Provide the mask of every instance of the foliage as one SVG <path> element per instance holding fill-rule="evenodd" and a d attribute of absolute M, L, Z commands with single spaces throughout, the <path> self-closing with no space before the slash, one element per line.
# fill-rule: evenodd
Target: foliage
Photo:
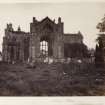
<path fill-rule="evenodd" d="M 96 45 L 95 58 L 95 63 L 96 67 L 104 67 L 104 47 L 103 43 L 104 39 L 102 35 L 98 36 L 99 37 L 95 40 L 99 43 Z M 104 17 L 101 21 L 101 22 L 98 23 L 96 27 L 98 29 L 99 29 L 100 32 L 105 32 L 105 15 Z M 104 35 L 104 34 L 103 33 L 103 35 Z"/>
<path fill-rule="evenodd" d="M 104 67 L 104 56 L 103 43 L 101 37 L 98 37 L 98 44 L 96 44 L 95 58 L 95 63 L 96 67 Z"/>
<path fill-rule="evenodd" d="M 97 24 L 96 28 L 99 29 L 100 32 L 105 32 L 105 15 L 103 19 L 102 17 L 102 21 Z"/>

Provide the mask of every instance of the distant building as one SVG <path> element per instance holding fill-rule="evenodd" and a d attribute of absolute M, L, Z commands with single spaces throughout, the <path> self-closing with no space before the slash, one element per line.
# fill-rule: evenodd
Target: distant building
<path fill-rule="evenodd" d="M 40 21 L 36 20 L 35 16 L 34 18 L 33 16 L 33 20 L 30 24 L 30 32 L 28 33 L 21 31 L 21 29 L 22 28 L 18 27 L 17 31 L 14 31 L 12 24 L 7 24 L 7 26 L 5 30 L 5 35 L 3 38 L 3 47 L 2 51 L 3 61 L 7 61 L 9 62 L 14 61 L 19 62 L 17 61 L 22 62 L 26 61 L 31 60 L 31 61 L 42 60 L 42 58 L 48 57 L 52 57 L 54 59 L 64 59 L 65 57 L 65 55 L 64 50 L 66 49 L 65 45 L 73 43 L 83 44 L 83 37 L 81 33 L 82 32 L 79 32 L 75 34 L 65 34 L 64 31 L 64 23 L 62 22 L 60 16 L 58 19 L 58 23 L 54 23 L 56 22 L 51 20 L 47 17 L 45 18 Z"/>

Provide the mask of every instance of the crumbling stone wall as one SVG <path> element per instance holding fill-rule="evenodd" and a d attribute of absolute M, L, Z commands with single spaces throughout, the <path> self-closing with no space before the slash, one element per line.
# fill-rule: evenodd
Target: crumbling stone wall
<path fill-rule="evenodd" d="M 65 34 L 64 31 L 64 24 L 59 16 L 58 21 L 56 24 L 54 19 L 54 21 L 53 21 L 47 17 L 39 21 L 34 17 L 33 16 L 33 20 L 30 24 L 30 32 L 28 33 L 21 31 L 21 29 L 19 26 L 17 31 L 14 31 L 12 24 L 7 24 L 7 26 L 5 30 L 5 36 L 3 38 L 3 45 L 2 49 L 3 61 L 10 62 L 15 62 L 22 61 L 20 62 L 29 61 L 35 61 L 40 59 L 41 58 L 40 43 L 40 42 L 44 40 L 48 42 L 48 56 L 52 57 L 54 59 L 63 59 L 64 57 L 64 45 L 68 43 L 83 43 L 83 37 L 81 33 L 79 32 L 76 34 Z"/>

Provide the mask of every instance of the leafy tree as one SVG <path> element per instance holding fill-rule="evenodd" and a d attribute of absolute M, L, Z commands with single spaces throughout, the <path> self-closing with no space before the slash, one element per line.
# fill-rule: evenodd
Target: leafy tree
<path fill-rule="evenodd" d="M 104 14 L 104 18 L 102 18 L 101 22 L 98 23 L 96 27 L 98 29 L 99 29 L 100 32 L 105 32 L 105 16 Z"/>
<path fill-rule="evenodd" d="M 95 57 L 95 66 L 98 67 L 104 67 L 104 56 L 103 43 L 101 37 L 98 37 L 98 45 L 96 44 Z"/>
<path fill-rule="evenodd" d="M 104 47 L 103 42 L 105 39 L 104 40 L 105 34 L 104 35 L 105 29 L 105 16 L 104 14 L 104 18 L 102 18 L 101 22 L 98 23 L 96 27 L 98 30 L 99 28 L 99 32 L 101 32 L 100 37 L 99 35 L 97 39 L 98 45 L 96 45 L 95 58 L 95 65 L 98 67 L 103 67 L 105 62 L 104 59 L 104 55 L 105 51 L 104 53 Z"/>

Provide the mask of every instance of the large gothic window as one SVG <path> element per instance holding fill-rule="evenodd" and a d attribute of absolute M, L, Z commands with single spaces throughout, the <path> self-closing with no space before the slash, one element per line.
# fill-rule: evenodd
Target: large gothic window
<path fill-rule="evenodd" d="M 47 56 L 48 54 L 48 42 L 46 41 L 41 41 L 40 43 L 40 47 L 41 55 Z"/>

